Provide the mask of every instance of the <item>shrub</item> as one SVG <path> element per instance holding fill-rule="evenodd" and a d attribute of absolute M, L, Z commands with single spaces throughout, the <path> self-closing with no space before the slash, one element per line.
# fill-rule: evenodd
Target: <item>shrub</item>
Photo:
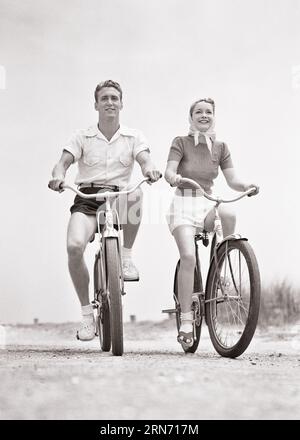
<path fill-rule="evenodd" d="M 258 324 L 262 326 L 292 324 L 299 320 L 300 312 L 300 289 L 292 286 L 292 284 L 285 280 L 281 281 L 277 281 L 267 287 L 263 285 L 261 293 L 261 300 L 259 320 Z"/>

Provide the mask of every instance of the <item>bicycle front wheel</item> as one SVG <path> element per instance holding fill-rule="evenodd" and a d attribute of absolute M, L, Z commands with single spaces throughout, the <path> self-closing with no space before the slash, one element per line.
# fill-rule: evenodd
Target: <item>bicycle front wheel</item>
<path fill-rule="evenodd" d="M 260 276 L 257 261 L 254 253 L 248 242 L 243 240 L 230 240 L 222 243 L 217 252 L 217 261 L 213 258 L 208 276 L 205 300 L 205 314 L 211 340 L 217 352 L 222 356 L 234 358 L 242 354 L 246 349 L 250 343 L 254 334 L 258 320 L 260 301 Z"/>
<path fill-rule="evenodd" d="M 96 256 L 94 266 L 94 294 L 95 298 L 99 303 L 97 314 L 97 327 L 100 343 L 101 349 L 106 352 L 110 351 L 111 345 L 110 323 L 109 304 L 107 298 L 103 296 L 102 285 L 101 266 L 101 262 L 100 255 L 99 252 Z"/>
<path fill-rule="evenodd" d="M 108 288 L 108 293 L 110 312 L 110 325 L 112 348 L 112 353 L 117 356 L 121 356 L 123 353 L 123 322 L 122 311 L 121 288 L 121 276 L 120 259 L 118 249 L 118 240 L 114 237 L 110 237 L 105 239 L 106 259 L 107 282 Z"/>

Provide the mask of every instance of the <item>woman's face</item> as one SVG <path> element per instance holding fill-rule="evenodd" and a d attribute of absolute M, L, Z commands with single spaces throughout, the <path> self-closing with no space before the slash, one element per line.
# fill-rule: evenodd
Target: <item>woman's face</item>
<path fill-rule="evenodd" d="M 196 128 L 200 131 L 206 131 L 210 128 L 213 123 L 214 116 L 213 113 L 213 105 L 207 102 L 201 101 L 195 105 L 192 115 L 192 120 Z"/>

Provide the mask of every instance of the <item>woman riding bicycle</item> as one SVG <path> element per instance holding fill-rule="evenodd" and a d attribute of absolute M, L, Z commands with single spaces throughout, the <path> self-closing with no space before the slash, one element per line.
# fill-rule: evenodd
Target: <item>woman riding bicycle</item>
<path fill-rule="evenodd" d="M 194 237 L 198 228 L 209 232 L 213 230 L 214 211 L 213 207 L 214 203 L 204 198 L 200 192 L 181 182 L 182 177 L 194 179 L 208 194 L 212 193 L 213 180 L 217 177 L 220 166 L 229 187 L 237 191 L 246 191 L 252 187 L 256 187 L 256 191 L 253 195 L 259 191 L 259 187 L 252 183 L 246 183 L 237 177 L 227 145 L 223 142 L 217 141 L 214 129 L 215 123 L 215 103 L 211 98 L 197 100 L 191 105 L 189 113 L 190 130 L 187 136 L 179 136 L 174 139 L 169 154 L 164 178 L 173 186 L 178 186 L 167 214 L 167 220 L 169 228 L 175 239 L 180 255 L 180 267 L 178 277 L 178 296 L 181 312 L 181 324 L 177 340 L 184 348 L 193 346 L 193 314 L 191 310 L 194 279 L 195 257 L 195 250 Z M 219 209 L 224 236 L 234 233 L 236 219 L 233 212 L 222 205 Z"/>

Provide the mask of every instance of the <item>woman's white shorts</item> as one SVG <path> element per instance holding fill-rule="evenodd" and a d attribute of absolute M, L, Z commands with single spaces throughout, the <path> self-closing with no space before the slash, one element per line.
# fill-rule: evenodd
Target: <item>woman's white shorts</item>
<path fill-rule="evenodd" d="M 173 235 L 174 230 L 179 226 L 184 225 L 188 225 L 193 226 L 197 228 L 202 231 L 204 227 L 204 221 L 208 213 L 213 207 L 215 203 L 207 199 L 203 196 L 186 196 L 179 195 L 175 193 L 172 201 L 168 211 L 166 215 L 167 222 L 169 226 L 170 231 Z"/>

